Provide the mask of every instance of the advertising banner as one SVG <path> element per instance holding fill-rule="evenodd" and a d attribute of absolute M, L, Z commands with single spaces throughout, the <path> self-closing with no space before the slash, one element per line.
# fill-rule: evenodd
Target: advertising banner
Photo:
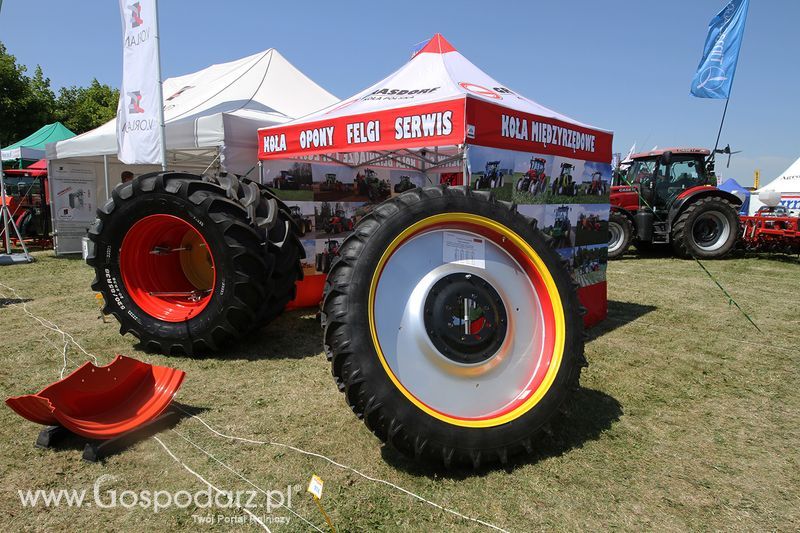
<path fill-rule="evenodd" d="M 270 187 L 290 207 L 301 229 L 301 240 L 306 251 L 303 267 L 305 276 L 327 273 L 344 239 L 353 229 L 356 223 L 370 212 L 378 203 L 411 189 L 440 183 L 461 184 L 463 180 L 461 156 L 453 149 L 432 148 L 425 156 L 425 161 L 442 163 L 433 170 L 426 169 L 419 158 L 386 155 L 373 152 L 332 153 L 299 159 L 271 159 L 263 162 L 262 182 Z"/>
<path fill-rule="evenodd" d="M 439 145 L 457 145 L 464 141 L 464 100 L 453 100 L 360 114 L 348 115 L 332 119 L 273 127 L 259 131 L 259 159 L 285 158 L 290 152 L 293 156 L 345 151 L 391 150 Z"/>
<path fill-rule="evenodd" d="M 156 0 L 119 0 L 123 32 L 123 78 L 117 114 L 117 129 L 118 159 L 126 164 L 158 164 L 162 163 L 161 144 L 160 111 L 161 107 L 158 68 L 158 44 L 156 32 Z"/>
<path fill-rule="evenodd" d="M 95 219 L 97 206 L 96 193 L 97 182 L 94 164 L 86 164 L 72 163 L 66 164 L 51 165 L 49 169 L 49 177 L 50 185 L 49 190 L 52 213 L 55 250 L 57 255 L 75 253 L 80 253 L 82 249 L 81 240 L 86 234 L 88 228 Z"/>
<path fill-rule="evenodd" d="M 547 153 L 514 151 L 481 146 L 469 146 L 467 151 L 470 171 L 469 184 L 472 189 L 492 190 L 497 199 L 517 203 L 519 213 L 537 220 L 539 229 L 551 238 L 553 247 L 567 262 L 570 273 L 579 286 L 578 295 L 588 312 L 585 321 L 595 323 L 605 318 L 607 312 L 606 293 L 606 279 L 610 183 L 612 176 L 611 163 L 580 159 Z"/>

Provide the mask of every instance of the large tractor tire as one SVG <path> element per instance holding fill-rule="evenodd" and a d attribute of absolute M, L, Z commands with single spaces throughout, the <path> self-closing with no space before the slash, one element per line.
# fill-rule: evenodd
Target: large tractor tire
<path fill-rule="evenodd" d="M 489 192 L 475 192 L 465 187 L 413 189 L 376 207 L 343 243 L 326 282 L 322 313 L 325 349 L 332 364 L 332 373 L 352 410 L 380 440 L 415 458 L 451 466 L 479 467 L 494 462 L 506 463 L 513 455 L 534 450 L 537 433 L 557 412 L 571 391 L 577 388 L 581 366 L 585 366 L 581 308 L 571 279 L 561 260 L 532 221 L 519 214 L 510 203 L 496 201 Z"/>
<path fill-rule="evenodd" d="M 608 259 L 615 259 L 622 256 L 628 249 L 631 243 L 633 236 L 633 226 L 628 217 L 621 213 L 612 211 L 609 218 L 608 229 L 609 233 L 608 252 Z"/>
<path fill-rule="evenodd" d="M 732 203 L 718 196 L 707 196 L 694 201 L 679 214 L 673 225 L 671 240 L 673 247 L 677 254 L 683 257 L 692 257 L 700 259 L 712 259 L 721 258 L 728 254 L 734 247 L 739 235 L 739 223 L 738 210 Z"/>
<path fill-rule="evenodd" d="M 87 260 L 97 274 L 91 288 L 102 293 L 105 301 L 104 312 L 114 315 L 121 325 L 120 332 L 134 334 L 148 350 L 166 353 L 187 354 L 219 350 L 226 343 L 269 321 L 279 314 L 294 294 L 295 281 L 303 277 L 299 261 L 305 255 L 288 208 L 266 189 L 252 182 L 231 177 L 211 179 L 184 173 L 166 172 L 146 174 L 116 188 L 110 200 L 98 210 L 98 218 L 89 231 L 93 252 Z"/>

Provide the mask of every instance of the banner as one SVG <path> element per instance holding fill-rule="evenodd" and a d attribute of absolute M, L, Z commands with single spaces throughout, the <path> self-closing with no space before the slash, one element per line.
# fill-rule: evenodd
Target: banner
<path fill-rule="evenodd" d="M 747 16 L 749 0 L 730 0 L 726 7 L 711 20 L 702 58 L 692 82 L 691 94 L 697 97 L 705 98 L 728 99 L 736 68 Z"/>
<path fill-rule="evenodd" d="M 123 31 L 123 78 L 117 115 L 117 139 L 119 160 L 127 164 L 162 164 L 161 146 L 161 108 L 158 66 L 158 48 L 156 16 L 156 0 L 119 0 Z"/>

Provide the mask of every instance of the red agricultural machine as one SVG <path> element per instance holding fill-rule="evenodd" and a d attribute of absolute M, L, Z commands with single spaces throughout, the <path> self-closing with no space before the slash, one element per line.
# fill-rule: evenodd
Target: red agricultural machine
<path fill-rule="evenodd" d="M 527 191 L 535 195 L 542 193 L 547 189 L 547 177 L 545 173 L 545 168 L 546 160 L 541 158 L 531 158 L 529 170 L 518 180 L 516 186 L 517 190 L 523 192 Z"/>
<path fill-rule="evenodd" d="M 330 268 L 335 258 L 339 256 L 340 244 L 339 240 L 329 239 L 325 242 L 323 252 L 316 254 L 315 265 L 317 271 L 326 274 L 330 271 Z"/>
<path fill-rule="evenodd" d="M 709 258 L 721 258 L 733 249 L 739 235 L 739 208 L 742 202 L 737 196 L 717 188 L 710 150 L 696 148 L 671 148 L 632 155 L 633 161 L 625 176 L 618 177 L 611 188 L 608 257 L 613 259 L 622 255 L 632 243 L 641 249 L 662 244 L 671 244 L 677 254 L 684 257 Z"/>
<path fill-rule="evenodd" d="M 779 199 L 775 198 L 771 205 L 762 206 L 753 216 L 740 216 L 741 236 L 741 244 L 748 251 L 787 253 L 794 254 L 800 253 L 800 217 L 791 215 L 787 209 L 776 204 Z"/>
<path fill-rule="evenodd" d="M 325 223 L 325 231 L 328 233 L 334 234 L 352 231 L 354 224 L 353 218 L 347 217 L 344 210 L 337 209 L 334 214 L 329 217 Z"/>
<path fill-rule="evenodd" d="M 465 187 L 438 186 L 412 189 L 373 207 L 344 242 L 328 240 L 323 257 L 331 258 L 329 269 L 321 312 L 325 350 L 336 384 L 351 406 L 381 440 L 417 460 L 478 469 L 492 463 L 507 464 L 514 455 L 533 452 L 540 429 L 559 411 L 572 390 L 577 389 L 581 367 L 585 366 L 582 310 L 568 269 L 532 221 L 516 211 L 514 204 L 497 201 L 490 193 Z M 97 275 L 92 287 L 104 295 L 105 311 L 118 319 L 121 332 L 133 334 L 147 350 L 190 355 L 229 348 L 231 340 L 248 335 L 275 318 L 294 296 L 304 254 L 293 214 L 269 189 L 251 181 L 232 177 L 210 178 L 175 172 L 145 174 L 117 187 L 88 233 L 92 242 L 88 260 Z M 353 227 L 341 221 L 341 230 Z"/>
<path fill-rule="evenodd" d="M 20 233 L 26 244 L 46 248 L 52 248 L 52 241 L 51 230 L 52 226 L 49 199 L 49 185 L 46 166 L 42 160 L 40 163 L 24 169 L 8 169 L 3 171 L 6 190 L 6 196 L 9 210 Z M 12 241 L 17 238 L 13 231 L 11 235 Z M 4 243 L 5 233 L 0 241 Z"/>

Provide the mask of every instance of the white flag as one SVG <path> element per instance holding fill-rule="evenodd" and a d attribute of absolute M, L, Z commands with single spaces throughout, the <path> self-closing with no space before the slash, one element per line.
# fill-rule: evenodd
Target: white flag
<path fill-rule="evenodd" d="M 156 0 L 119 0 L 123 29 L 123 78 L 117 115 L 117 140 L 119 160 L 127 164 L 158 164 L 162 163 L 160 118 L 162 103 L 159 99 L 158 52 L 158 42 L 156 34 Z"/>

